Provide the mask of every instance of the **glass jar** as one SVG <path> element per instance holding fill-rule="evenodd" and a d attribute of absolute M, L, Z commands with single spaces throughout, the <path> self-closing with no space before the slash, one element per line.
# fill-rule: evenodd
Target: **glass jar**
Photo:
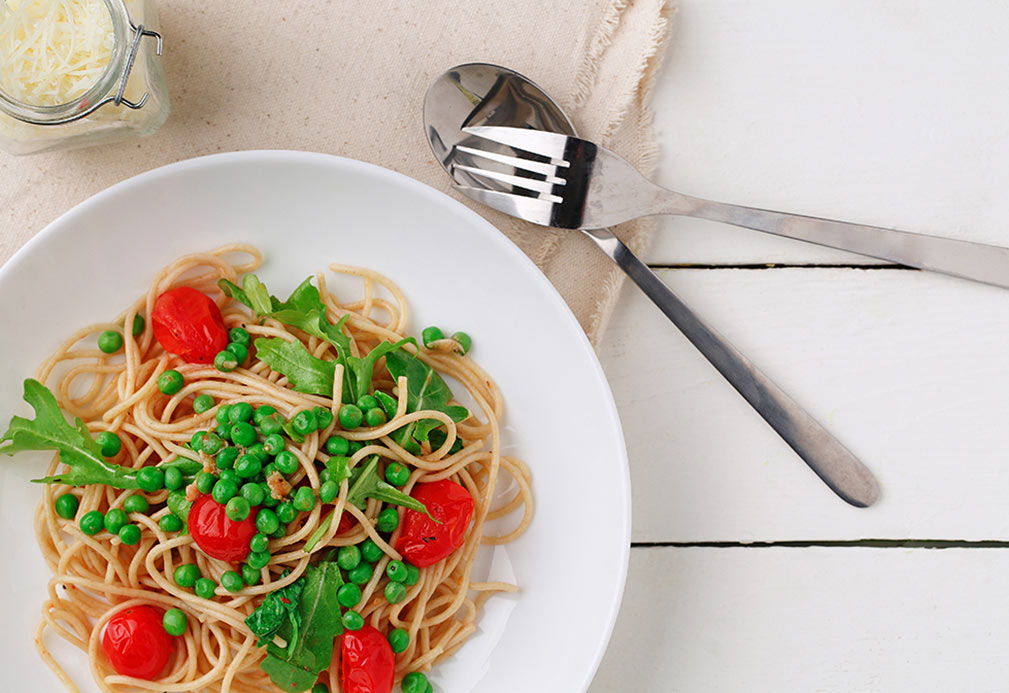
<path fill-rule="evenodd" d="M 110 59 L 102 75 L 83 95 L 64 104 L 40 106 L 24 103 L 6 94 L 0 85 L 0 148 L 16 155 L 87 146 L 152 134 L 166 121 L 169 111 L 169 102 L 161 56 L 163 40 L 157 30 L 157 19 L 153 0 L 93 0 L 104 4 L 111 16 L 114 39 Z"/>

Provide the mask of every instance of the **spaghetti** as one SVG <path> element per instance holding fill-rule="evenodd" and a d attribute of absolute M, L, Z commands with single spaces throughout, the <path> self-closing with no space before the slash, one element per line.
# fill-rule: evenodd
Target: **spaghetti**
<path fill-rule="evenodd" d="M 512 542 L 530 524 L 533 506 L 529 471 L 521 461 L 501 454 L 500 425 L 504 407 L 499 389 L 476 363 L 460 353 L 456 339 L 436 339 L 423 348 L 404 342 L 408 311 L 404 295 L 390 280 L 370 270 L 334 265 L 332 271 L 361 279 L 364 298 L 343 304 L 327 289 L 325 275 L 315 277 L 327 321 L 320 328 L 344 334 L 350 354 L 341 354 L 340 343 L 276 310 L 261 316 L 219 287 L 234 286 L 261 263 L 260 251 L 242 244 L 180 258 L 157 274 L 146 295 L 135 301 L 115 322 L 81 328 L 41 365 L 36 378 L 50 387 L 64 412 L 82 419 L 92 436 L 111 431 L 122 443 L 110 461 L 140 478 L 133 470 L 166 470 L 175 463 L 198 463 L 201 469 L 174 491 L 162 486 L 145 493 L 105 484 L 67 485 L 68 457 L 55 454 L 35 520 L 36 539 L 53 574 L 34 641 L 42 658 L 70 690 L 78 689 L 45 644 L 51 631 L 87 653 L 94 679 L 103 691 L 217 691 L 239 693 L 274 689 L 264 661 L 297 646 L 278 634 L 255 635 L 248 622 L 271 594 L 304 583 L 324 564 L 347 585 L 356 584 L 361 598 L 350 609 L 341 592 L 342 633 L 357 630 L 351 611 L 395 644 L 394 677 L 397 684 L 407 675 L 414 690 L 426 689 L 421 673 L 457 651 L 474 631 L 484 600 L 497 593 L 517 591 L 513 584 L 474 581 L 472 573 L 479 545 Z M 255 567 L 251 552 L 234 592 L 236 564 L 206 554 L 189 508 L 189 531 L 173 531 L 173 494 L 184 493 L 186 504 L 207 496 L 210 478 L 226 497 L 224 456 L 208 454 L 238 435 L 227 416 L 239 405 L 284 422 L 284 453 L 263 453 L 265 426 L 251 445 L 247 440 L 235 471 L 256 466 L 251 457 L 263 454 L 262 490 L 251 489 L 251 511 L 238 501 L 226 504 L 229 520 L 238 523 L 243 511 L 251 518 L 267 512 L 294 504 L 296 516 L 270 535 L 265 566 Z M 248 332 L 251 352 L 238 367 L 185 362 L 158 343 L 152 318 L 160 295 L 184 285 L 212 298 L 227 329 Z M 186 625 L 162 671 L 151 680 L 120 674 L 103 651 L 103 632 L 110 620 L 141 606 L 182 611 Z M 460 542 L 446 557 L 418 569 L 409 562 L 409 527 L 429 523 L 421 491 L 451 481 L 472 498 L 472 515 L 459 530 Z M 399 346 L 371 364 L 369 393 L 382 396 L 386 408 L 359 427 L 345 424 L 346 395 L 368 354 L 385 343 Z M 467 411 L 454 399 L 446 406 L 418 409 L 413 372 L 441 373 L 461 384 L 480 415 Z M 302 351 L 333 373 L 332 390 L 324 394 L 303 385 L 297 374 L 266 360 L 267 346 Z M 341 660 L 340 635 L 335 637 L 332 662 L 317 678 L 331 691 L 344 691 L 341 672 L 354 663 Z M 109 524 L 110 511 L 129 508 L 128 521 L 142 530 L 135 544 Z M 122 334 L 122 346 L 111 355 L 92 346 L 94 336 L 110 331 Z M 522 512 L 514 528 L 499 537 L 485 534 L 486 522 Z M 188 565 L 206 581 L 200 597 L 178 571 Z M 295 430 L 300 412 L 313 412 L 320 430 Z M 96 511 L 105 518 L 103 531 L 85 531 L 84 517 Z M 182 375 L 182 387 L 166 395 L 161 387 L 172 370 Z M 356 574 L 347 568 L 358 553 L 345 547 L 368 548 Z M 412 371 L 393 377 L 391 352 Z M 284 475 L 279 455 L 293 455 L 297 467 Z M 449 521 L 426 525 L 431 532 L 449 532 Z M 240 497 L 257 484 L 242 478 Z M 58 512 L 60 502 L 77 512 Z M 354 496 L 366 485 L 372 495 Z M 404 565 L 414 580 L 400 577 Z M 360 481 L 369 472 L 379 480 Z"/>

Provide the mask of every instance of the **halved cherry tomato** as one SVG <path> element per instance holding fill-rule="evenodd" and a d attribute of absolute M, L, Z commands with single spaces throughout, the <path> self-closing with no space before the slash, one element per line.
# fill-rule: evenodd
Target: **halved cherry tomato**
<path fill-rule="evenodd" d="M 373 626 L 366 625 L 356 631 L 345 631 L 341 637 L 341 681 L 343 693 L 390 693 L 393 687 L 395 671 L 395 657 L 387 638 Z"/>
<path fill-rule="evenodd" d="M 356 523 L 356 519 L 348 512 L 343 512 L 339 521 L 336 534 L 340 535 L 350 530 Z"/>
<path fill-rule="evenodd" d="M 228 333 L 218 306 L 210 297 L 191 287 L 177 287 L 158 295 L 152 314 L 152 328 L 156 339 L 166 351 L 178 355 L 188 362 L 212 363 L 216 355 L 228 345 Z"/>
<path fill-rule="evenodd" d="M 227 517 L 225 506 L 220 504 L 209 495 L 203 495 L 193 503 L 187 518 L 189 532 L 200 549 L 209 556 L 225 561 L 236 563 L 245 559 L 249 552 L 251 539 L 257 532 L 253 512 L 243 521 L 234 521 Z"/>
<path fill-rule="evenodd" d="M 112 666 L 119 674 L 152 681 L 163 671 L 174 649 L 173 638 L 165 631 L 162 623 L 163 613 L 159 610 L 149 606 L 138 606 L 126 609 L 113 616 L 107 624 L 102 642 L 104 652 Z"/>
<path fill-rule="evenodd" d="M 434 482 L 417 484 L 410 495 L 424 504 L 429 512 L 440 524 L 433 521 L 425 514 L 412 510 L 407 510 L 401 525 L 402 531 L 395 547 L 409 562 L 418 567 L 429 566 L 447 557 L 462 544 L 474 510 L 474 502 L 468 491 L 460 485 L 447 479 Z"/>

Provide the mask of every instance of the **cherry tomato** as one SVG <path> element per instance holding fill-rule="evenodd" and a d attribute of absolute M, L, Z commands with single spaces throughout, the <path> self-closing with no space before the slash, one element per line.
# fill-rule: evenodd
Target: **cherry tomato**
<path fill-rule="evenodd" d="M 199 548 L 207 555 L 221 560 L 236 563 L 245 559 L 249 552 L 251 539 L 257 532 L 254 513 L 250 513 L 244 521 L 234 521 L 226 516 L 226 507 L 215 500 L 209 495 L 203 495 L 193 503 L 188 515 L 188 525 L 189 531 Z"/>
<path fill-rule="evenodd" d="M 174 649 L 173 638 L 165 631 L 162 623 L 163 613 L 158 609 L 148 606 L 137 606 L 121 611 L 111 618 L 107 624 L 102 642 L 103 648 L 107 658 L 118 674 L 152 681 L 163 671 Z"/>
<path fill-rule="evenodd" d="M 336 534 L 340 535 L 350 530 L 356 523 L 355 519 L 349 512 L 345 512 L 341 515 Z"/>
<path fill-rule="evenodd" d="M 345 631 L 341 637 L 341 681 L 343 693 L 390 693 L 393 687 L 395 671 L 395 658 L 387 638 L 373 626 L 366 625 L 356 631 Z"/>
<path fill-rule="evenodd" d="M 442 524 L 436 523 L 424 514 L 413 510 L 407 510 L 401 523 L 402 531 L 395 548 L 412 564 L 418 567 L 429 566 L 447 557 L 462 544 L 474 510 L 474 501 L 466 489 L 460 485 L 447 479 L 434 482 L 417 484 L 409 495 L 423 503 L 432 516 Z"/>
<path fill-rule="evenodd" d="M 178 355 L 188 362 L 212 363 L 215 356 L 228 345 L 228 334 L 220 311 L 215 302 L 206 295 L 190 287 L 177 287 L 161 294 L 156 300 L 152 315 L 152 328 L 156 339 L 166 351 Z"/>

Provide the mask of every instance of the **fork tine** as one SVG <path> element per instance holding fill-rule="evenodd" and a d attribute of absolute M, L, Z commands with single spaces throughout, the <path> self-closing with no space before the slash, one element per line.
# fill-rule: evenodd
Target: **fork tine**
<path fill-rule="evenodd" d="M 476 157 L 483 158 L 510 166 L 518 170 L 522 170 L 543 175 L 549 181 L 556 184 L 564 184 L 565 180 L 557 176 L 557 165 L 507 155 L 462 145 L 455 145 L 454 150 Z"/>
<path fill-rule="evenodd" d="M 561 202 L 562 198 L 553 194 L 554 184 L 547 181 L 488 170 L 462 164 L 454 163 L 450 165 L 453 171 L 458 170 L 466 171 L 472 175 L 498 181 L 513 186 L 541 194 L 542 199 L 546 199 L 552 202 Z"/>
<path fill-rule="evenodd" d="M 565 153 L 568 139 L 566 135 L 531 129 L 493 126 L 473 126 L 463 128 L 463 132 L 515 148 L 515 149 L 550 158 L 559 165 L 569 165 L 565 158 Z"/>
<path fill-rule="evenodd" d="M 554 203 L 541 199 L 529 197 L 453 183 L 455 189 L 465 195 L 487 206 L 512 216 L 544 226 L 550 226 L 551 219 Z"/>

